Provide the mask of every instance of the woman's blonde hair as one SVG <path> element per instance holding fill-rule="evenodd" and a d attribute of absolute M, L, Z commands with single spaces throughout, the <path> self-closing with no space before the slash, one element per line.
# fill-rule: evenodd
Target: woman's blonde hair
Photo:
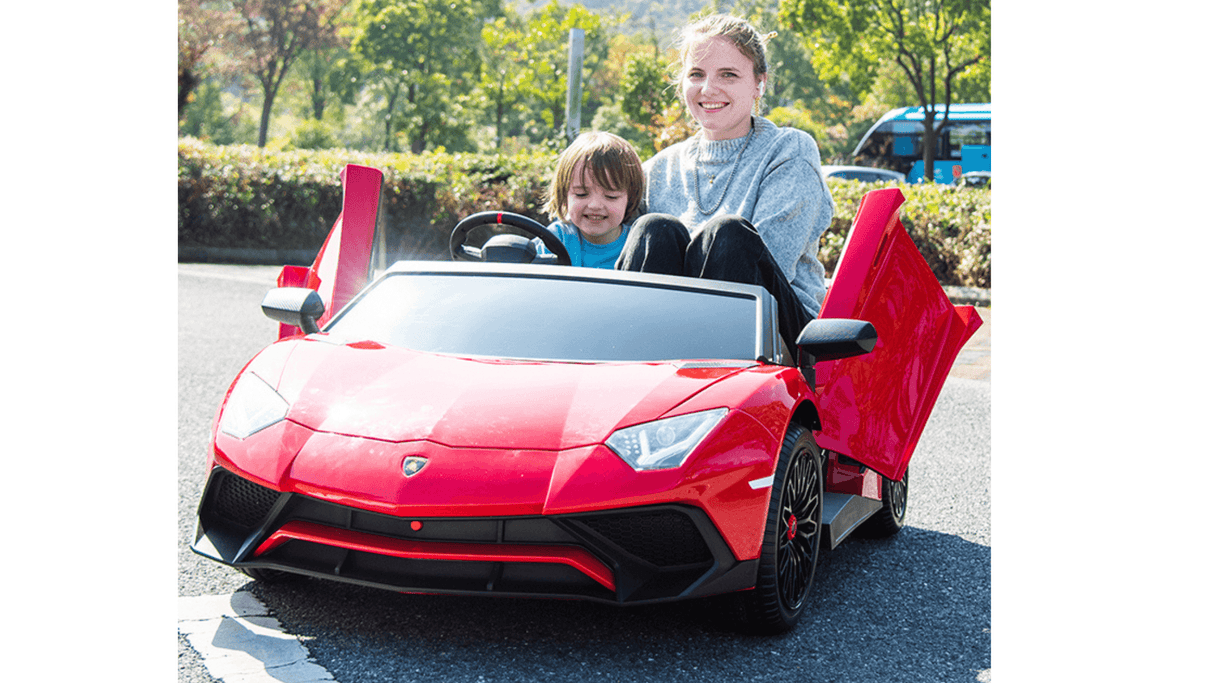
<path fill-rule="evenodd" d="M 619 136 L 604 132 L 588 132 L 580 135 L 560 155 L 550 183 L 545 209 L 552 218 L 558 220 L 565 219 L 568 208 L 568 194 L 574 180 L 573 173 L 578 163 L 582 161 L 582 182 L 587 171 L 597 185 L 611 190 L 624 192 L 628 199 L 625 215 L 625 221 L 632 219 L 639 210 L 645 181 L 640 159 L 632 145 Z"/>
<path fill-rule="evenodd" d="M 723 14 L 714 14 L 702 18 L 687 26 L 681 31 L 677 43 L 679 58 L 679 70 L 676 80 L 681 79 L 686 72 L 693 47 L 704 40 L 715 37 L 721 37 L 727 39 L 746 57 L 753 63 L 754 77 L 759 80 L 768 74 L 768 66 L 766 58 L 766 45 L 777 33 L 761 34 L 752 24 L 740 18 Z"/>

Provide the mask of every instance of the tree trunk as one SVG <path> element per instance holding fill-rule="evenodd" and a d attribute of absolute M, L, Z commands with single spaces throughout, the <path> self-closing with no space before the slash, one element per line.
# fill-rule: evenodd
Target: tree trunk
<path fill-rule="evenodd" d="M 925 109 L 923 143 L 924 183 L 935 183 L 934 167 L 937 133 L 935 126 L 935 113 L 934 109 Z"/>
<path fill-rule="evenodd" d="M 428 133 L 429 123 L 423 119 L 416 135 L 411 141 L 411 152 L 414 154 L 420 154 L 425 150 L 426 144 L 426 137 Z"/>
<path fill-rule="evenodd" d="M 188 103 L 192 92 L 199 85 L 200 80 L 194 73 L 187 69 L 181 69 L 179 72 L 179 119 L 182 115 L 185 107 Z"/>
<path fill-rule="evenodd" d="M 394 151 L 393 120 L 395 104 L 400 92 L 400 86 L 396 85 L 390 89 L 387 100 L 385 116 L 385 144 L 384 151 L 389 152 Z"/>
<path fill-rule="evenodd" d="M 500 79 L 497 96 L 495 120 L 496 147 L 499 152 L 502 148 L 503 138 L 502 129 L 504 117 L 504 80 Z"/>
<path fill-rule="evenodd" d="M 313 88 L 311 96 L 314 119 L 318 121 L 322 121 L 326 103 L 326 99 L 324 93 L 324 83 L 322 78 L 313 78 L 312 81 Z"/>
<path fill-rule="evenodd" d="M 268 127 L 270 120 L 274 96 L 273 92 L 267 88 L 264 92 L 264 97 L 260 120 L 258 136 L 258 146 L 264 148 L 266 144 L 268 131 Z"/>

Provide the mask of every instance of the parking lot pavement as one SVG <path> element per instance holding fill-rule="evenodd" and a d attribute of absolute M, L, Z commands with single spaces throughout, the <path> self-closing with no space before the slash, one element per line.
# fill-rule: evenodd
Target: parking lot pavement
<path fill-rule="evenodd" d="M 976 309 L 983 322 L 981 326 L 961 350 L 950 372 L 950 376 L 990 382 L 991 364 L 991 308 L 985 307 Z"/>

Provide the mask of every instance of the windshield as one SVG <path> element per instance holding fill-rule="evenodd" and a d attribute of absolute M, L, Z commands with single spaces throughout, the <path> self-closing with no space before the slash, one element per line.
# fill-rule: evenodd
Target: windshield
<path fill-rule="evenodd" d="M 570 278 L 428 273 L 424 274 L 395 274 L 382 280 L 324 330 L 347 341 L 370 340 L 420 351 L 466 355 L 531 359 L 587 361 L 653 361 L 683 359 L 755 360 L 758 348 L 759 304 L 753 296 L 695 291 L 615 281 L 602 282 Z"/>

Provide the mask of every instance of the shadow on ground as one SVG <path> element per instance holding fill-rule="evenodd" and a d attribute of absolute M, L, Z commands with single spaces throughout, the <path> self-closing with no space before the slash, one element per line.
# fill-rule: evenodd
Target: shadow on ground
<path fill-rule="evenodd" d="M 773 637 L 741 636 L 724 620 L 718 602 L 704 601 L 626 608 L 573 601 L 407 595 L 313 579 L 246 586 L 279 617 L 287 631 L 303 637 L 313 657 L 340 681 L 364 680 L 371 670 L 395 680 L 529 681 L 578 679 L 631 681 L 788 680 L 805 675 L 816 681 L 971 681 L 990 678 L 990 548 L 942 533 L 908 527 L 894 539 L 850 540 L 821 558 L 809 613 L 793 633 Z"/>

